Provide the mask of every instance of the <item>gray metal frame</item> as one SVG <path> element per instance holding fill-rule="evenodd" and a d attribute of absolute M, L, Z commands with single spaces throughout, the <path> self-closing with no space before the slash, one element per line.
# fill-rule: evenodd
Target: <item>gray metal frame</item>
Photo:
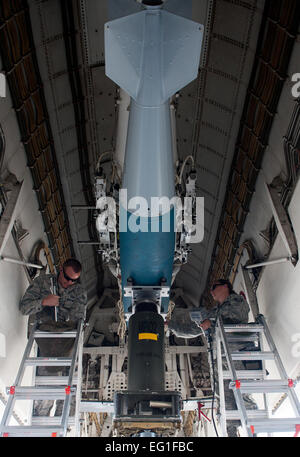
<path fill-rule="evenodd" d="M 34 324 L 29 337 L 14 384 L 8 390 L 9 396 L 0 426 L 0 436 L 26 436 L 35 437 L 66 436 L 69 423 L 69 414 L 72 395 L 76 395 L 75 426 L 77 421 L 76 429 L 78 430 L 79 406 L 81 394 L 81 386 L 80 382 L 81 376 L 83 321 L 80 320 L 76 330 L 62 333 L 48 332 L 37 331 L 37 324 Z M 9 424 L 16 399 L 60 399 L 64 400 L 64 404 L 61 418 L 51 418 L 37 417 L 31 420 L 31 425 L 27 426 L 10 426 Z M 61 357 L 29 357 L 36 338 L 75 338 L 72 354 L 71 358 Z M 70 366 L 69 377 L 55 376 L 49 376 L 42 380 L 37 377 L 33 386 L 21 386 L 24 373 L 27 366 Z M 77 361 L 78 359 L 78 373 L 76 379 L 77 387 L 75 387 L 75 379 L 74 375 Z"/>
<path fill-rule="evenodd" d="M 279 354 L 265 320 L 264 316 L 260 314 L 257 318 L 257 323 L 230 325 L 224 325 L 220 316 L 216 323 L 216 339 L 217 361 L 220 395 L 220 419 L 223 436 L 227 436 L 226 427 L 227 420 L 232 420 L 239 419 L 246 435 L 250 437 L 258 433 L 269 433 L 291 431 L 297 432 L 300 422 L 300 404 L 294 389 L 294 382 L 289 379 Z M 295 414 L 295 418 L 279 419 L 270 418 L 267 406 L 267 393 L 286 392 L 289 398 Z M 259 351 L 241 352 L 234 352 L 230 351 L 229 342 L 231 335 L 236 332 L 239 333 L 249 333 L 249 336 L 240 337 L 235 335 L 234 341 L 245 341 L 245 338 L 249 339 L 254 334 L 261 344 Z M 263 393 L 264 397 L 264 410 L 246 410 L 242 393 Z M 261 360 L 263 368 L 259 373 L 257 370 L 246 370 L 236 371 L 233 362 L 235 360 Z M 224 385 L 224 379 L 231 379 L 230 387 L 233 391 L 237 407 L 237 411 L 227 411 L 225 406 Z M 274 360 L 280 377 L 280 379 L 265 380 L 265 368 L 264 364 L 265 360 Z M 225 356 L 228 364 L 228 371 L 223 370 L 222 363 L 222 356 Z M 263 351 L 262 349 L 263 335 L 269 347 L 269 351 Z"/>

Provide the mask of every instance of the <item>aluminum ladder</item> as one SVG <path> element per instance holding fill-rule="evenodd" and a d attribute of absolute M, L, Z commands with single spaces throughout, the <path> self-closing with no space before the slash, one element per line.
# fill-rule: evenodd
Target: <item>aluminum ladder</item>
<path fill-rule="evenodd" d="M 255 323 L 230 325 L 224 325 L 220 316 L 216 323 L 216 351 L 219 386 L 220 418 L 220 423 L 223 436 L 227 436 L 226 426 L 227 420 L 240 420 L 243 429 L 247 437 L 255 436 L 259 433 L 294 432 L 296 437 L 300 430 L 300 404 L 295 389 L 294 381 L 288 377 L 263 315 L 259 314 Z M 267 393 L 286 393 L 292 405 L 295 417 L 291 418 L 271 418 L 267 406 Z M 246 410 L 243 394 L 251 394 L 254 393 L 263 393 L 264 409 Z M 259 343 L 258 350 L 246 352 L 242 351 L 231 352 L 230 343 L 238 342 L 255 341 Z M 233 391 L 237 410 L 225 410 L 224 380 L 230 380 L 229 386 Z M 262 370 L 236 370 L 233 363 L 237 360 L 247 361 L 261 361 Z M 266 380 L 265 360 L 274 360 L 280 379 Z M 224 370 L 221 359 L 226 356 L 228 370 Z M 268 351 L 262 351 L 265 340 L 268 345 Z"/>
<path fill-rule="evenodd" d="M 79 408 L 81 397 L 81 380 L 82 358 L 83 336 L 83 320 L 79 320 L 77 327 L 74 331 L 58 332 L 49 332 L 37 330 L 37 324 L 34 325 L 31 331 L 15 381 L 14 385 L 6 389 L 9 396 L 3 415 L 0 427 L 0 437 L 66 437 L 69 425 L 75 425 L 77 430 L 79 422 Z M 9 425 L 15 403 L 18 400 L 64 400 L 64 403 L 61 416 L 50 417 L 46 416 L 32 416 L 30 425 Z M 71 357 L 30 357 L 34 342 L 38 338 L 74 338 L 74 342 Z M 35 366 L 53 367 L 57 366 L 66 367 L 70 367 L 69 376 L 35 376 L 34 386 L 22 386 L 22 381 L 26 367 Z M 72 396 L 76 396 L 76 401 L 75 420 L 69 417 Z M 77 376 L 75 379 L 75 371 L 77 365 Z"/>

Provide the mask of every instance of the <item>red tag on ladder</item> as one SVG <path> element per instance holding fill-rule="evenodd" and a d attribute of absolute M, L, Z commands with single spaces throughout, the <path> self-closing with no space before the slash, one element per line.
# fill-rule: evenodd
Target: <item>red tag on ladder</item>
<path fill-rule="evenodd" d="M 65 391 L 67 396 L 68 395 L 71 393 L 71 386 L 66 386 Z"/>
<path fill-rule="evenodd" d="M 205 405 L 199 402 L 197 402 L 198 408 L 198 418 L 200 422 L 201 414 L 208 422 L 212 422 L 211 421 L 202 411 L 203 410 L 201 410 L 204 405 L 205 407 Z"/>
<path fill-rule="evenodd" d="M 235 380 L 235 386 L 238 390 L 241 386 L 241 382 L 239 380 Z"/>
<path fill-rule="evenodd" d="M 57 432 L 53 432 L 52 434 L 51 432 L 51 437 L 57 437 Z"/>
<path fill-rule="evenodd" d="M 298 437 L 298 436 L 300 432 L 300 424 L 297 424 L 295 427 L 295 432 L 294 437 Z"/>
<path fill-rule="evenodd" d="M 288 387 L 292 388 L 293 386 L 294 388 L 294 383 L 293 379 L 288 379 Z"/>
<path fill-rule="evenodd" d="M 10 395 L 14 395 L 15 393 L 15 386 L 11 386 L 9 391 Z"/>
<path fill-rule="evenodd" d="M 253 424 L 252 426 L 251 424 L 250 428 L 252 435 L 254 435 L 255 431 Z"/>

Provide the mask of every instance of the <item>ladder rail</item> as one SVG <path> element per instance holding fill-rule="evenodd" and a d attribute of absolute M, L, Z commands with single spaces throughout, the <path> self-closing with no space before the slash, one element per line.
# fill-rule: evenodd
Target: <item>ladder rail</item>
<path fill-rule="evenodd" d="M 263 393 L 263 409 L 268 412 L 268 416 L 266 417 L 269 417 L 269 399 L 266 393 Z M 260 332 L 259 335 L 259 347 L 262 352 L 264 349 L 264 337 L 263 339 L 264 332 Z M 263 373 L 263 377 L 264 381 L 267 377 L 266 362 L 267 361 L 263 359 L 261 362 Z M 270 433 L 268 433 L 268 437 L 270 437 L 273 435 Z M 257 316 L 256 314 L 256 318 L 257 320 Z"/>
<path fill-rule="evenodd" d="M 274 354 L 275 358 L 275 362 L 281 377 L 287 380 L 288 376 L 285 369 L 278 351 L 263 315 L 260 314 L 258 317 L 264 327 L 265 331 L 265 335 L 270 349 Z M 293 388 L 289 388 L 287 393 L 294 411 L 296 416 L 300 416 L 300 404 L 295 391 Z"/>
<path fill-rule="evenodd" d="M 227 424 L 227 420 L 225 410 L 225 403 L 224 380 L 224 375 L 222 367 L 222 360 L 221 343 L 221 339 L 219 333 L 216 339 L 216 348 L 217 368 L 218 372 L 219 390 L 219 404 L 220 408 L 221 428 L 223 436 L 224 437 L 228 436 L 227 435 L 227 430 L 226 426 Z M 219 328 L 217 327 L 215 332 L 219 332 Z"/>
<path fill-rule="evenodd" d="M 35 324 L 32 329 L 30 335 L 28 339 L 24 353 L 13 385 L 15 387 L 19 386 L 23 377 L 25 368 L 26 367 L 25 362 L 29 356 L 31 352 L 33 346 L 34 340 L 34 334 L 37 324 Z M 2 429 L 9 423 L 12 414 L 15 401 L 15 395 L 9 394 L 7 402 L 2 418 L 0 426 L 0 432 L 2 435 Z"/>
<path fill-rule="evenodd" d="M 82 371 L 83 353 L 84 333 L 83 328 L 84 330 L 84 326 L 82 326 L 78 346 L 78 352 L 77 373 L 77 382 L 76 397 L 75 418 L 75 436 L 78 437 L 80 436 L 80 421 L 79 423 L 80 415 L 81 391 L 82 387 Z"/>
<path fill-rule="evenodd" d="M 78 323 L 76 336 L 73 348 L 72 360 L 69 372 L 68 383 L 68 387 L 72 387 L 74 374 L 75 370 L 75 366 L 77 358 L 80 338 L 83 330 L 83 320 L 81 319 Z M 70 392 L 66 394 L 66 398 L 64 402 L 63 410 L 62 415 L 61 425 L 63 429 L 63 436 L 66 436 L 67 432 L 68 423 L 68 419 L 70 410 L 72 396 Z M 78 390 L 78 384 L 77 387 Z"/>
<path fill-rule="evenodd" d="M 25 361 L 29 356 L 32 349 L 35 338 L 34 334 L 36 329 L 37 324 L 35 324 L 32 329 L 26 346 L 20 365 L 16 378 L 14 386 L 19 386 L 24 373 L 25 367 Z"/>
<path fill-rule="evenodd" d="M 233 382 L 237 380 L 237 376 L 229 348 L 226 338 L 225 331 L 223 323 L 221 316 L 218 316 L 217 325 L 225 353 L 225 355 L 227 362 L 229 371 L 231 374 Z M 241 413 L 241 421 L 242 425 L 248 436 L 251 436 L 251 433 L 247 425 L 247 414 L 246 410 L 240 389 L 234 389 L 234 395 L 237 406 Z"/>

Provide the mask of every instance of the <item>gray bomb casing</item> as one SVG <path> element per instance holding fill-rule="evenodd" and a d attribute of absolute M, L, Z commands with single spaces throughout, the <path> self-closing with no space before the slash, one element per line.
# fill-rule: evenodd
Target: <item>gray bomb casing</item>
<path fill-rule="evenodd" d="M 165 391 L 165 367 L 164 344 L 164 322 L 162 316 L 155 312 L 149 311 L 140 311 L 132 315 L 129 320 L 128 331 L 128 391 L 135 391 L 147 390 L 154 391 Z"/>

